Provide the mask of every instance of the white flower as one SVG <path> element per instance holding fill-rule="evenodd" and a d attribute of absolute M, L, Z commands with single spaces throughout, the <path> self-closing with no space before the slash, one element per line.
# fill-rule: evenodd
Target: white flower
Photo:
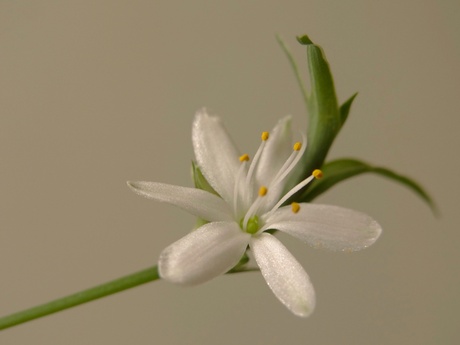
<path fill-rule="evenodd" d="M 250 164 L 248 155 L 240 155 L 220 120 L 207 114 L 205 109 L 197 113 L 193 124 L 192 137 L 196 160 L 204 176 L 219 196 L 200 189 L 183 187 L 153 182 L 127 182 L 134 192 L 148 198 L 173 204 L 209 222 L 171 245 L 161 253 L 158 264 L 160 276 L 165 280 L 184 285 L 192 285 L 202 283 L 227 272 L 237 264 L 249 247 L 268 285 L 280 301 L 296 315 L 304 317 L 310 315 L 315 305 L 315 292 L 308 276 L 302 267 L 278 239 L 265 230 L 274 229 L 282 231 L 314 246 L 319 246 L 333 250 L 350 251 L 360 250 L 374 243 L 381 233 L 381 226 L 366 214 L 340 207 L 305 203 L 283 206 L 287 199 L 316 177 L 320 177 L 321 173 L 318 169 L 308 178 L 284 194 L 287 178 L 302 156 L 305 149 L 305 139 L 292 145 L 292 134 L 289 117 L 280 120 L 271 133 L 263 132 L 261 145 Z"/>

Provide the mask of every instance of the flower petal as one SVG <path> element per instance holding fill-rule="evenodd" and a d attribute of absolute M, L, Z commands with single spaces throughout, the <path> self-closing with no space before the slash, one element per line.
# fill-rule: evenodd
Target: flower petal
<path fill-rule="evenodd" d="M 278 121 L 278 122 L 272 131 L 260 158 L 255 174 L 257 183 L 258 186 L 263 185 L 268 186 L 276 175 L 292 152 L 293 151 L 292 144 L 291 116 L 286 116 Z"/>
<path fill-rule="evenodd" d="M 286 206 L 279 209 L 271 216 L 266 221 L 266 223 L 262 230 L 271 229 L 276 229 L 282 231 L 300 239 L 305 242 L 316 247 L 324 247 L 332 250 L 351 251 L 355 251 L 363 249 L 374 243 L 380 235 L 382 230 L 380 225 L 371 217 L 363 213 L 357 211 L 336 206 L 305 203 L 301 203 L 299 213 L 293 213 L 290 206 Z"/>
<path fill-rule="evenodd" d="M 128 182 L 128 186 L 137 194 L 145 197 L 151 199 L 172 204 L 181 208 L 192 214 L 209 221 L 230 221 L 233 219 L 231 210 L 224 200 L 215 195 L 205 191 L 198 189 L 153 182 L 148 182 L 138 181 L 136 182 Z"/>
<path fill-rule="evenodd" d="M 267 233 L 264 233 L 251 239 L 250 245 L 256 261 L 268 285 L 279 300 L 292 312 L 298 316 L 304 317 L 308 316 L 313 312 L 315 304 L 315 293 L 313 287 L 307 274 L 302 267 L 285 247 L 273 236 Z"/>
<path fill-rule="evenodd" d="M 220 119 L 216 117 L 209 116 L 204 108 L 197 112 L 192 128 L 192 138 L 195 155 L 198 164 L 203 174 L 209 183 L 221 196 L 225 200 L 231 205 L 233 204 L 233 198 L 235 178 L 240 164 L 239 159 L 239 152 L 228 134 Z"/>
<path fill-rule="evenodd" d="M 162 278 L 171 282 L 183 285 L 193 285 L 205 282 L 228 271 L 236 265 L 244 254 L 249 241 L 250 235 L 242 231 L 235 222 L 213 222 L 205 225 L 194 231 L 168 247 L 161 253 L 158 264 L 159 269 L 159 273 Z"/>

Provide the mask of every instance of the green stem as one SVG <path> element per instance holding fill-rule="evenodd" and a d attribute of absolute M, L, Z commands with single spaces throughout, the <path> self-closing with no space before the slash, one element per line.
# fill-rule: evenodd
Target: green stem
<path fill-rule="evenodd" d="M 157 266 L 152 267 L 100 285 L 38 306 L 0 318 L 0 330 L 8 328 L 23 323 L 85 303 L 100 298 L 143 284 L 160 279 Z"/>
<path fill-rule="evenodd" d="M 296 62 L 293 56 L 288 47 L 280 35 L 276 35 L 276 38 L 281 48 L 286 55 L 288 59 L 297 81 L 299 86 L 307 108 L 307 113 L 308 111 L 308 107 L 309 97 L 308 92 L 305 85 Z"/>

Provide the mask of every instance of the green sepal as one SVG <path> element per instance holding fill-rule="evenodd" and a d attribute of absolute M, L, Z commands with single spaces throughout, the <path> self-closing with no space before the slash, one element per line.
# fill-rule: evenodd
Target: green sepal
<path fill-rule="evenodd" d="M 219 196 L 219 195 L 208 182 L 204 176 L 203 175 L 200 169 L 197 164 L 193 161 L 192 162 L 192 177 L 195 187 L 195 188 L 204 190 Z"/>
<path fill-rule="evenodd" d="M 347 118 L 352 104 L 355 98 L 358 94 L 359 93 L 355 93 L 346 101 L 341 105 L 339 110 L 340 112 L 340 117 L 341 125 L 342 127 Z"/>
<path fill-rule="evenodd" d="M 197 217 L 195 224 L 194 229 L 195 230 L 208 223 L 210 222 L 201 218 Z"/>
<path fill-rule="evenodd" d="M 256 268 L 246 267 L 246 265 L 249 261 L 250 259 L 246 252 L 240 260 L 237 265 L 235 265 L 232 269 L 225 273 L 228 274 L 242 272 L 258 271 L 260 269 Z"/>
<path fill-rule="evenodd" d="M 248 257 L 247 253 L 244 253 L 239 262 L 228 272 L 226 273 L 231 273 L 232 271 L 236 271 L 240 269 L 249 262 L 249 255 Z"/>
<path fill-rule="evenodd" d="M 310 202 L 333 186 L 342 181 L 355 176 L 365 173 L 375 173 L 391 179 L 404 185 L 409 188 L 414 192 L 428 204 L 435 215 L 439 214 L 437 208 L 433 200 L 425 190 L 419 184 L 409 177 L 401 175 L 383 167 L 376 167 L 355 159 L 337 159 L 323 165 L 322 169 L 323 173 L 323 178 L 314 181 L 308 190 L 304 192 L 304 193 L 299 200 L 302 202 Z"/>
<path fill-rule="evenodd" d="M 201 172 L 201 171 L 197 164 L 193 161 L 192 162 L 192 177 L 194 184 L 195 188 L 204 190 L 219 196 L 219 195 L 212 187 L 208 182 Z M 210 222 L 206 220 L 198 217 L 195 224 L 194 230 Z"/>

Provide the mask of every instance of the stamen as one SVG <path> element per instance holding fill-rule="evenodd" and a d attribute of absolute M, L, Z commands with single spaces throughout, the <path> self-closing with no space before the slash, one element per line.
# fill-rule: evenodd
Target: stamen
<path fill-rule="evenodd" d="M 268 188 L 262 185 L 259 189 L 259 196 L 253 203 L 250 207 L 245 216 L 243 222 L 243 230 L 246 229 L 249 219 L 253 217 L 253 216 L 258 210 L 262 201 L 262 198 L 267 194 L 268 190 Z"/>
<path fill-rule="evenodd" d="M 284 172 L 289 171 L 288 167 L 289 168 L 294 160 L 297 154 L 298 154 L 297 151 L 293 151 L 281 168 L 275 176 L 276 177 L 272 180 L 271 187 L 274 186 L 283 180 L 287 173 Z"/>
<path fill-rule="evenodd" d="M 293 213 L 298 213 L 300 209 L 300 205 L 298 203 L 294 202 L 292 203 L 291 204 L 291 208 Z"/>
<path fill-rule="evenodd" d="M 316 179 L 321 179 L 323 176 L 323 172 L 321 170 L 317 169 L 315 169 L 312 174 Z"/>
<path fill-rule="evenodd" d="M 233 207 L 234 215 L 236 216 L 238 212 L 238 193 L 241 187 L 240 186 L 242 179 L 244 174 L 242 173 L 246 170 L 247 161 L 249 161 L 249 155 L 245 154 L 241 156 L 240 157 L 239 159 L 242 164 L 239 167 L 235 181 L 233 195 Z M 246 188 L 242 189 L 245 190 Z"/>
<path fill-rule="evenodd" d="M 262 197 L 266 195 L 268 190 L 265 186 L 261 186 L 259 190 L 259 193 L 258 193 L 260 197 Z"/>
<path fill-rule="evenodd" d="M 294 187 L 282 198 L 279 201 L 272 209 L 269 213 L 272 213 L 278 209 L 285 202 L 293 195 L 304 187 L 312 181 L 315 177 L 313 174 L 312 175 L 302 181 Z"/>
<path fill-rule="evenodd" d="M 246 178 L 246 184 L 249 188 L 253 175 L 254 172 L 266 143 L 269 137 L 269 133 L 267 132 L 263 132 L 261 136 L 262 141 L 259 147 L 249 168 L 248 174 Z"/>
<path fill-rule="evenodd" d="M 250 161 L 248 160 L 250 159 L 248 154 L 244 154 L 239 157 L 240 162 L 246 161 Z"/>
<path fill-rule="evenodd" d="M 300 142 L 296 142 L 293 147 L 293 151 L 282 167 L 277 174 L 270 185 L 271 189 L 272 188 L 284 180 L 284 179 L 292 170 L 297 164 L 300 159 L 301 159 L 306 148 L 306 145 L 304 145 Z M 306 143 L 306 139 L 305 134 L 301 133 L 303 141 Z"/>

